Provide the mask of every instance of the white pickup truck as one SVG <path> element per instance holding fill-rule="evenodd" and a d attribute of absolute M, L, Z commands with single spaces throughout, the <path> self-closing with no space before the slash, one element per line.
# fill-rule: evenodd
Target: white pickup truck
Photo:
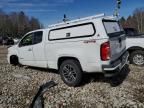
<path fill-rule="evenodd" d="M 8 54 L 7 58 L 9 63 L 15 65 L 19 64 L 24 65 L 45 68 L 50 68 L 58 70 L 60 74 L 62 79 L 67 85 L 72 86 L 77 86 L 81 83 L 83 74 L 85 72 L 91 73 L 94 72 L 100 72 L 107 76 L 110 76 L 120 71 L 127 62 L 128 54 L 126 51 L 126 44 L 125 42 L 126 38 L 123 30 L 116 19 L 113 17 L 104 16 L 103 14 L 97 15 L 65 22 L 49 26 L 47 29 L 43 29 L 32 31 L 28 33 L 22 38 L 18 44 L 8 49 Z"/>
<path fill-rule="evenodd" d="M 140 66 L 143 66 L 144 64 L 144 34 L 136 34 L 132 31 L 131 30 L 132 35 L 128 34 L 127 35 L 126 42 L 126 46 L 127 50 L 129 53 L 130 54 L 129 59 L 130 63 Z"/>

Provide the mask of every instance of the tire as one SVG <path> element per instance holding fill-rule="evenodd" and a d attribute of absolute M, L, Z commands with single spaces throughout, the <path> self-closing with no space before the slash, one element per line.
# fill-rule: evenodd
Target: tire
<path fill-rule="evenodd" d="M 16 56 L 11 56 L 10 59 L 10 64 L 15 65 L 13 66 L 19 65 L 18 57 Z"/>
<path fill-rule="evenodd" d="M 144 64 L 144 51 L 138 50 L 136 51 L 135 51 L 130 54 L 130 58 L 128 59 L 130 59 L 130 63 L 140 66 L 143 66 Z"/>
<path fill-rule="evenodd" d="M 60 66 L 59 72 L 62 80 L 65 81 L 63 82 L 69 86 L 73 86 L 74 87 L 79 86 L 82 80 L 82 70 L 80 65 L 78 61 L 74 60 L 65 60 L 65 62 L 64 60 Z"/>

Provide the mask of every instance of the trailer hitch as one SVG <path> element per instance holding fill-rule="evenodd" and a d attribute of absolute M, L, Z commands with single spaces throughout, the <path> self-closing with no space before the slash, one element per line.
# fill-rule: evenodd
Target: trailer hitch
<path fill-rule="evenodd" d="M 30 108 L 44 108 L 44 100 L 43 95 L 46 91 L 52 87 L 56 86 L 57 85 L 54 81 L 50 81 L 46 83 L 42 85 L 41 85 L 37 93 L 33 99 L 32 104 L 31 102 Z"/>

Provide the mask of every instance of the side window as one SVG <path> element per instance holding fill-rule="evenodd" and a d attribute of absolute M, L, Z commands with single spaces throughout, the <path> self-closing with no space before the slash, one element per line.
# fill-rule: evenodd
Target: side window
<path fill-rule="evenodd" d="M 19 45 L 19 47 L 32 45 L 33 41 L 32 43 L 33 38 L 33 34 L 31 34 L 33 33 L 29 34 L 22 39 Z"/>
<path fill-rule="evenodd" d="M 37 31 L 39 32 L 35 32 L 34 35 L 33 44 L 37 44 L 41 42 L 42 42 L 42 40 L 43 32 L 41 31 Z"/>
<path fill-rule="evenodd" d="M 49 40 L 54 40 L 69 39 L 74 38 L 89 37 L 94 36 L 96 31 L 93 23 L 83 23 L 85 24 L 81 24 L 69 26 L 55 29 L 50 30 L 49 35 Z"/>

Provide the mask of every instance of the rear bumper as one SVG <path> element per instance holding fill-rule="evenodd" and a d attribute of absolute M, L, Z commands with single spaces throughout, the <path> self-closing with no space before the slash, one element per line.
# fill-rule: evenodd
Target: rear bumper
<path fill-rule="evenodd" d="M 105 76 L 112 76 L 120 72 L 121 70 L 127 63 L 129 55 L 130 54 L 126 51 L 120 58 L 115 61 L 110 63 L 110 65 L 104 65 L 102 66 Z"/>

